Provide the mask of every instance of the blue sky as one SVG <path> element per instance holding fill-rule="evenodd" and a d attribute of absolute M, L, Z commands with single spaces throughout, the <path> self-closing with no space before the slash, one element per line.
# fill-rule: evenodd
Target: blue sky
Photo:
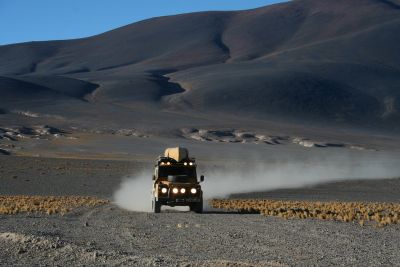
<path fill-rule="evenodd" d="M 209 10 L 237 10 L 254 8 L 282 1 L 276 0 L 113 0 L 0 0 L 0 45 L 21 42 L 47 40 L 68 39 L 84 37 L 94 35 L 137 21 L 157 16 L 167 15 Z"/>

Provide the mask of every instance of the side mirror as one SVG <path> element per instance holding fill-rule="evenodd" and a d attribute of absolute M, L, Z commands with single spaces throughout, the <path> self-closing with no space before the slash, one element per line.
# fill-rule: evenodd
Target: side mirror
<path fill-rule="evenodd" d="M 155 175 L 152 175 L 152 180 L 156 180 L 156 179 Z"/>
<path fill-rule="evenodd" d="M 204 182 L 204 175 L 201 175 L 200 178 L 200 182 Z"/>

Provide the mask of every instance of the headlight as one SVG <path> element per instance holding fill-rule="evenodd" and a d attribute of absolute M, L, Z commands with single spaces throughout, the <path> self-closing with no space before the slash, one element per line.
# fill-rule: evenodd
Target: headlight
<path fill-rule="evenodd" d="M 188 163 L 186 162 L 184 162 L 185 167 Z"/>
<path fill-rule="evenodd" d="M 193 162 L 190 162 L 189 165 L 192 166 L 193 164 Z"/>
<path fill-rule="evenodd" d="M 165 192 L 166 194 L 168 190 L 167 189 L 167 188 L 163 188 L 162 187 L 161 192 L 165 194 Z"/>
<path fill-rule="evenodd" d="M 185 188 L 181 188 L 180 192 L 183 194 L 187 191 L 186 190 Z"/>
<path fill-rule="evenodd" d="M 165 164 L 170 165 L 171 165 L 171 162 L 168 162 Z"/>
<path fill-rule="evenodd" d="M 173 188 L 172 191 L 175 195 L 176 194 L 179 192 L 178 188 Z"/>
<path fill-rule="evenodd" d="M 192 188 L 191 191 L 192 194 L 196 194 L 197 193 L 197 189 L 196 188 Z"/>

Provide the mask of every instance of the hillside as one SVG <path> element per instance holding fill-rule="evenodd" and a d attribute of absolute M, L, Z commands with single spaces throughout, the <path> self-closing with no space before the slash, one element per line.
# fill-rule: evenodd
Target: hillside
<path fill-rule="evenodd" d="M 183 125 L 189 121 L 193 124 L 208 121 L 216 114 L 234 116 L 239 120 L 250 117 L 265 121 L 275 121 L 301 124 L 310 123 L 394 130 L 399 129 L 400 117 L 400 19 L 400 5 L 399 1 L 379 0 L 298 0 L 250 10 L 229 12 L 204 12 L 155 18 L 131 24 L 99 35 L 75 40 L 34 42 L 0 46 L 0 110 L 9 114 L 14 110 L 27 110 L 41 114 L 51 114 L 63 117 L 63 123 L 76 122 L 90 118 L 94 125 L 98 123 L 128 126 L 163 124 L 167 120 L 176 120 L 176 114 Z M 7 114 L 3 114 L 0 119 L 7 121 Z"/>

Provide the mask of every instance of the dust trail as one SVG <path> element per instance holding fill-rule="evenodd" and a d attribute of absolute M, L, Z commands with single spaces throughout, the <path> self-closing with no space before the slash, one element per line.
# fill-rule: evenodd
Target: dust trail
<path fill-rule="evenodd" d="M 208 178 L 204 184 L 203 189 L 206 200 L 207 199 L 218 197 L 228 197 L 230 194 L 266 191 L 277 189 L 299 188 L 305 186 L 344 180 L 375 179 L 395 178 L 400 177 L 400 167 L 397 162 L 378 162 L 359 160 L 352 160 L 348 161 L 332 162 L 313 161 L 311 162 L 300 162 L 278 163 L 267 165 L 237 166 L 234 168 L 224 168 L 224 170 L 205 170 Z"/>
<path fill-rule="evenodd" d="M 198 171 L 198 175 L 202 174 L 206 174 L 206 180 L 202 185 L 204 193 L 204 200 L 217 197 L 226 197 L 231 194 L 273 190 L 275 189 L 298 188 L 303 186 L 342 180 L 369 179 L 393 178 L 400 177 L 400 165 L 398 161 L 389 157 L 380 158 L 372 157 L 363 158 L 345 157 L 341 157 L 340 159 L 336 158 L 322 160 L 320 159 L 303 159 L 302 161 L 286 162 L 279 162 L 260 164 L 220 164 L 213 168 L 208 168 L 204 163 Z M 119 188 L 114 195 L 114 200 L 116 204 L 125 209 L 136 211 L 151 211 L 151 169 L 150 171 L 129 177 L 124 179 Z"/>
<path fill-rule="evenodd" d="M 120 207 L 128 210 L 137 211 L 144 211 L 146 212 L 151 211 L 151 203 L 152 169 L 147 172 L 143 172 L 137 175 L 130 177 L 125 177 L 122 182 L 120 186 L 114 195 L 114 202 Z"/>
<path fill-rule="evenodd" d="M 152 198 L 151 194 L 152 186 L 152 173 L 150 169 L 148 172 L 143 172 L 137 175 L 133 175 L 129 177 L 124 177 L 117 191 L 114 193 L 113 202 L 123 209 L 134 211 L 149 212 L 151 211 L 151 202 Z M 182 207 L 176 207 L 175 210 L 179 210 L 184 211 L 189 209 Z"/>

